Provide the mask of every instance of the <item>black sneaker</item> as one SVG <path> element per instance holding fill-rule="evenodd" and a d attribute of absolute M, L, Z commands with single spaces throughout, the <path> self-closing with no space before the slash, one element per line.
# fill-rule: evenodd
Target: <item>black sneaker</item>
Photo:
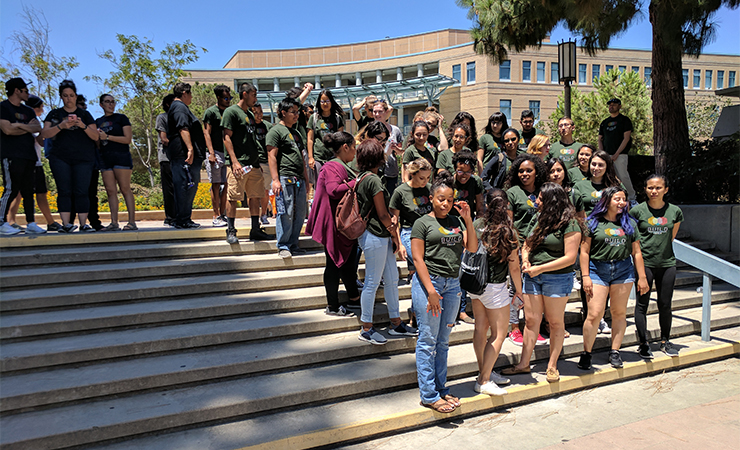
<path fill-rule="evenodd" d="M 80 228 L 81 233 L 82 232 L 88 233 L 92 232 L 96 232 L 95 228 L 88 224 L 86 224 Z"/>
<path fill-rule="evenodd" d="M 613 368 L 622 368 L 623 366 L 623 362 L 621 358 L 620 354 L 618 350 L 611 350 L 609 354 L 609 362 Z"/>
<path fill-rule="evenodd" d="M 349 311 L 342 305 L 340 305 L 337 311 L 332 311 L 328 305 L 325 310 L 325 314 L 328 315 L 342 317 L 349 317 L 347 318 L 355 317 L 354 313 Z"/>
<path fill-rule="evenodd" d="M 237 244 L 239 241 L 237 235 L 237 230 L 235 229 L 227 229 L 226 232 L 226 237 L 227 235 L 226 242 L 229 244 Z"/>
<path fill-rule="evenodd" d="M 581 355 L 577 367 L 582 370 L 590 370 L 592 367 L 591 361 L 592 357 L 591 353 L 589 352 L 584 351 Z"/>
<path fill-rule="evenodd" d="M 61 227 L 58 231 L 58 233 L 71 233 L 75 231 L 78 227 L 79 226 L 70 223 Z"/>
<path fill-rule="evenodd" d="M 62 225 L 56 222 L 52 222 L 51 224 L 47 224 L 47 231 L 50 232 L 58 232 L 62 227 Z"/>
<path fill-rule="evenodd" d="M 646 360 L 650 360 L 654 359 L 654 356 L 650 348 L 650 344 L 644 343 L 646 344 L 641 344 L 639 347 L 639 355 L 642 359 Z"/>
<path fill-rule="evenodd" d="M 253 241 L 260 241 L 276 239 L 274 235 L 270 235 L 266 233 L 263 230 L 259 229 L 252 229 L 249 235 L 249 239 Z"/>
<path fill-rule="evenodd" d="M 665 341 L 660 344 L 660 351 L 671 357 L 676 357 L 680 356 L 678 351 L 673 345 L 670 341 Z"/>
<path fill-rule="evenodd" d="M 304 255 L 308 253 L 308 251 L 304 249 L 300 248 L 297 248 L 290 250 L 293 256 Z"/>

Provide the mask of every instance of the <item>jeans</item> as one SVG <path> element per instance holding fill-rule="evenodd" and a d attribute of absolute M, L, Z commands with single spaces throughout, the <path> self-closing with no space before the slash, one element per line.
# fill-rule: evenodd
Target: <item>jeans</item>
<path fill-rule="evenodd" d="M 280 176 L 280 182 L 282 186 L 282 194 L 285 206 L 285 214 L 278 213 L 276 224 L 276 234 L 278 250 L 298 250 L 298 243 L 303 223 L 306 217 L 307 202 L 306 191 L 306 182 L 295 177 L 288 177 Z"/>
<path fill-rule="evenodd" d="M 628 170 L 628 155 L 624 154 L 620 154 L 614 162 L 614 165 L 617 176 L 624 185 L 628 196 L 628 200 L 636 200 L 636 194 L 632 184 L 630 176 Z"/>
<path fill-rule="evenodd" d="M 202 164 L 202 160 L 196 157 L 189 168 L 190 176 L 194 184 L 192 187 L 188 187 L 188 178 L 184 168 L 185 163 L 185 159 L 172 159 L 170 168 L 172 173 L 173 193 L 175 208 L 175 223 L 179 225 L 185 225 L 191 221 L 192 209 L 193 203 L 200 180 L 200 169 Z"/>
<path fill-rule="evenodd" d="M 415 271 L 415 267 L 413 261 L 411 249 L 411 234 L 412 228 L 402 228 L 400 232 L 400 237 L 401 243 L 407 251 L 407 266 L 409 271 Z"/>
<path fill-rule="evenodd" d="M 676 275 L 676 266 L 665 268 L 650 268 L 645 266 L 647 285 L 651 287 L 655 279 L 657 295 L 657 304 L 659 312 L 659 321 L 661 332 L 661 340 L 668 341 L 670 336 L 672 317 L 672 299 Z M 634 317 L 635 323 L 639 340 L 641 344 L 647 343 L 647 319 L 646 315 L 649 304 L 651 291 L 649 291 L 638 297 Z"/>
<path fill-rule="evenodd" d="M 399 307 L 398 281 L 399 277 L 396 261 L 392 246 L 391 237 L 379 237 L 366 230 L 359 238 L 358 242 L 365 255 L 365 276 L 364 287 L 361 294 L 361 322 L 366 323 L 372 323 L 376 292 L 382 278 L 384 282 L 384 295 L 390 319 L 400 318 Z"/>
<path fill-rule="evenodd" d="M 172 174 L 170 163 L 169 161 L 161 161 L 160 166 L 161 182 L 165 215 L 166 219 L 171 222 L 174 221 L 176 215 L 174 199 L 174 190 Z"/>
<path fill-rule="evenodd" d="M 629 257 L 622 260 L 614 261 L 601 261 L 589 260 L 590 277 L 593 283 L 604 286 L 610 286 L 616 284 L 634 283 L 635 279 L 635 268 L 633 264 L 632 259 Z"/>
<path fill-rule="evenodd" d="M 340 279 L 343 283 L 348 297 L 351 299 L 358 297 L 359 293 L 357 285 L 357 242 L 351 250 L 348 258 L 341 267 L 337 267 L 325 248 L 326 265 L 323 278 L 325 287 L 328 307 L 332 311 L 338 311 L 340 304 L 338 292 Z"/>
<path fill-rule="evenodd" d="M 417 376 L 421 399 L 423 404 L 432 404 L 448 394 L 449 390 L 446 386 L 449 337 L 458 313 L 461 293 L 458 278 L 446 278 L 430 274 L 431 281 L 437 293 L 441 296 L 440 303 L 442 310 L 439 316 L 435 316 L 427 310 L 428 296 L 417 275 L 412 278 L 412 305 L 417 319 L 419 334 L 416 349 L 416 356 Z"/>
<path fill-rule="evenodd" d="M 56 184 L 58 192 L 58 196 L 57 203 L 59 212 L 71 212 L 72 208 L 72 198 L 74 195 L 75 203 L 75 208 L 78 213 L 88 213 L 90 205 L 88 194 L 88 190 L 93 169 L 93 162 L 80 162 L 70 163 L 52 154 L 49 161 Z"/>

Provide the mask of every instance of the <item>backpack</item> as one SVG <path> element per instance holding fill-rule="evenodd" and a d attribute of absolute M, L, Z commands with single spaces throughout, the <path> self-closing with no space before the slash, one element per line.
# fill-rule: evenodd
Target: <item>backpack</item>
<path fill-rule="evenodd" d="M 479 245 L 476 252 L 463 251 L 462 260 L 460 266 L 460 288 L 475 295 L 481 295 L 486 290 L 488 275 L 488 255 L 485 247 L 479 240 Z"/>
<path fill-rule="evenodd" d="M 502 151 L 492 158 L 487 164 L 484 169 L 481 177 L 486 191 L 488 191 L 494 188 L 502 189 L 507 175 L 505 160 L 506 156 Z"/>
<path fill-rule="evenodd" d="M 366 229 L 366 224 L 369 214 L 364 218 L 360 215 L 359 208 L 359 204 L 356 192 L 356 188 L 367 174 L 357 181 L 354 188 L 350 187 L 348 191 L 344 194 L 337 207 L 335 216 L 336 230 L 350 240 L 354 240 L 360 237 Z M 348 182 L 343 182 L 349 186 Z"/>

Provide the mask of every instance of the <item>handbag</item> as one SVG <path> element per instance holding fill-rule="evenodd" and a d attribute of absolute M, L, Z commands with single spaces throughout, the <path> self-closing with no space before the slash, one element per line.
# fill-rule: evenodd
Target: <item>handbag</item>
<path fill-rule="evenodd" d="M 356 192 L 356 188 L 367 174 L 355 183 L 355 188 L 349 187 L 348 191 L 344 194 L 337 207 L 335 216 L 336 230 L 350 240 L 354 240 L 360 237 L 366 229 L 366 222 L 369 216 L 370 212 L 363 218 L 360 214 L 359 209 L 359 205 Z"/>
<path fill-rule="evenodd" d="M 460 288 L 468 292 L 476 295 L 480 295 L 486 290 L 488 275 L 488 258 L 487 251 L 484 245 L 479 240 L 477 252 L 470 252 L 464 249 L 460 266 Z"/>

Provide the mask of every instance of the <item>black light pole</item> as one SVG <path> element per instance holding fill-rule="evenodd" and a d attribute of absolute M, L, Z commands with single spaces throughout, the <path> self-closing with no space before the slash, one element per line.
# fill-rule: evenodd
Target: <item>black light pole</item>
<path fill-rule="evenodd" d="M 558 57 L 559 81 L 564 82 L 564 97 L 565 103 L 564 108 L 566 117 L 571 117 L 571 93 L 570 82 L 576 80 L 576 40 L 570 40 L 558 43 Z"/>

